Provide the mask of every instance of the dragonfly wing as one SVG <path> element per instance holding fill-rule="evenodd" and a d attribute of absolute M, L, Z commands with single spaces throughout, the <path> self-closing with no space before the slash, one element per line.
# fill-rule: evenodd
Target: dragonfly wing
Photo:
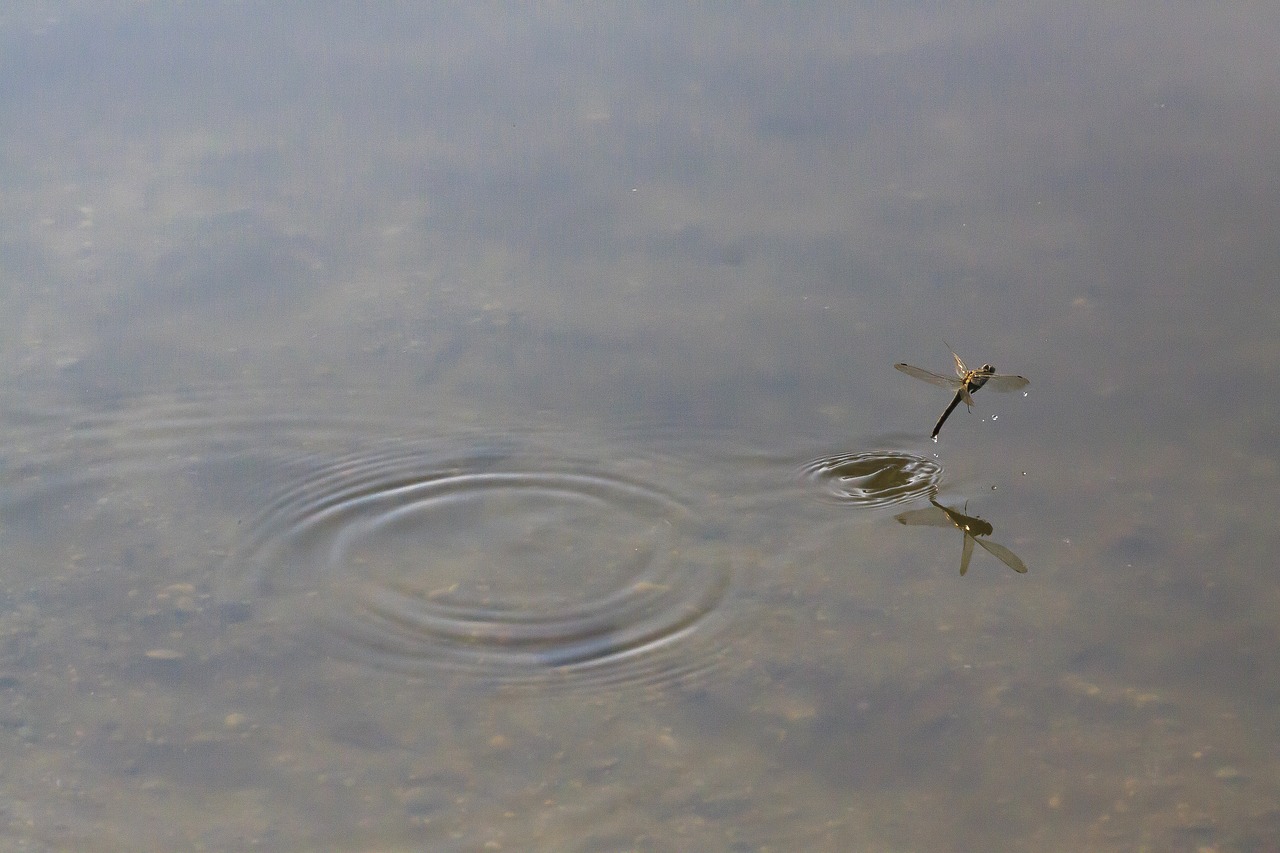
<path fill-rule="evenodd" d="M 923 509 L 908 511 L 894 517 L 901 524 L 912 526 L 923 526 L 952 527 L 954 524 L 943 510 L 935 507 L 931 507 Z"/>
<path fill-rule="evenodd" d="M 973 552 L 973 543 L 977 540 L 965 531 L 960 572 L 961 576 L 966 575 Z"/>
<path fill-rule="evenodd" d="M 960 384 L 959 379 L 943 376 L 924 369 L 903 363 L 896 363 L 894 367 L 905 374 L 937 386 L 953 390 Z"/>
<path fill-rule="evenodd" d="M 1002 374 L 994 374 L 988 378 L 983 386 L 997 391 L 1004 392 L 1019 390 L 1029 385 L 1029 380 L 1021 376 Z"/>
<path fill-rule="evenodd" d="M 964 363 L 958 355 L 953 350 L 951 353 L 955 362 L 956 372 L 957 376 L 962 377 L 967 375 L 968 371 Z"/>
<path fill-rule="evenodd" d="M 998 558 L 1010 568 L 1019 573 L 1027 573 L 1027 568 L 1020 558 L 1006 547 L 995 542 L 986 541 L 981 539 L 975 539 L 987 551 Z"/>

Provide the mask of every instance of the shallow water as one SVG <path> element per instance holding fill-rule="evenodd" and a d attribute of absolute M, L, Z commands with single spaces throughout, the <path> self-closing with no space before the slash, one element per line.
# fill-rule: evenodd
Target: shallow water
<path fill-rule="evenodd" d="M 22 849 L 995 850 L 1267 850 L 1280 835 L 1276 762 L 1280 676 L 1271 515 L 1278 484 L 1275 257 L 1280 16 L 1264 4 L 1205 10 L 990 7 L 986 14 L 848 7 L 710 12 L 277 9 L 15 4 L 0 19 L 4 193 L 0 200 L 0 666 L 0 846 Z M 1026 395 L 977 392 L 931 443 L 927 434 L 951 396 L 892 370 L 899 360 L 948 373 L 947 340 L 967 361 L 1030 377 Z"/>

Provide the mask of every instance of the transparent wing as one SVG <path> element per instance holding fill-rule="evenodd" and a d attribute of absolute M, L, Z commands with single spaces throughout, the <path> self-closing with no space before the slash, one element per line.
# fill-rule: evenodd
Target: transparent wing
<path fill-rule="evenodd" d="M 1003 374 L 991 374 L 982 387 L 1001 392 L 1007 392 L 1021 389 L 1029 385 L 1029 380 L 1022 376 Z"/>
<path fill-rule="evenodd" d="M 954 527 L 955 525 L 944 511 L 936 507 L 930 507 L 925 509 L 913 510 L 899 514 L 894 518 L 901 524 L 912 526 Z"/>
<path fill-rule="evenodd" d="M 977 540 L 972 536 L 965 532 L 964 537 L 960 575 L 964 576 L 967 572 L 973 552 L 973 543 Z"/>
<path fill-rule="evenodd" d="M 905 374 L 924 381 L 936 386 L 946 388 L 953 391 L 962 384 L 960 379 L 940 375 L 927 370 L 903 363 L 895 363 L 894 367 Z"/>
<path fill-rule="evenodd" d="M 1027 573 L 1027 567 L 1018 556 L 1003 545 L 981 539 L 975 539 L 983 548 L 1003 562 L 1010 568 L 1019 573 Z"/>

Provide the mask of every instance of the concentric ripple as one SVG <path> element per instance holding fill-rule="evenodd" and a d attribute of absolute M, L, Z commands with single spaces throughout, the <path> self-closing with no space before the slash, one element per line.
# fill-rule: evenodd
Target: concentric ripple
<path fill-rule="evenodd" d="M 825 499 L 837 503 L 868 507 L 879 507 L 908 502 L 926 495 L 935 488 L 943 470 L 936 461 L 910 454 L 897 452 L 857 452 L 815 459 L 803 467 L 802 474 L 809 481 L 820 487 L 820 495 Z"/>
<path fill-rule="evenodd" d="M 183 583 L 216 599 L 214 632 L 226 629 L 218 614 L 236 613 L 225 642 L 269 649 L 274 639 L 320 637 L 322 650 L 369 667 L 418 674 L 453 671 L 505 684 L 597 685 L 670 683 L 730 662 L 728 629 L 744 625 L 731 570 L 753 558 L 732 542 L 721 510 L 711 523 L 701 515 L 708 495 L 690 483 L 707 466 L 629 436 L 602 436 L 539 425 L 479 431 L 470 420 L 452 421 L 380 393 L 335 395 L 326 388 L 214 388 L 177 394 L 103 399 L 90 404 L 57 400 L 7 410 L 0 424 L 0 506 L 5 512 L 7 546 L 32 581 L 55 571 L 41 563 L 50 531 L 60 531 L 88 552 L 84 565 L 127 565 L 139 585 Z M 658 487 L 655 483 L 682 483 L 695 497 Z"/>
<path fill-rule="evenodd" d="M 608 682 L 669 680 L 703 667 L 721 648 L 714 640 L 726 619 L 722 605 L 731 579 L 723 548 L 710 542 L 696 515 L 683 501 L 647 483 L 607 471 L 497 449 L 440 462 L 437 449 L 407 447 L 333 461 L 315 469 L 270 504 L 250 532 L 247 548 L 234 559 L 251 573 L 258 595 L 298 593 L 320 596 L 336 651 L 343 657 L 401 672 L 462 671 L 508 683 L 558 680 Z"/>

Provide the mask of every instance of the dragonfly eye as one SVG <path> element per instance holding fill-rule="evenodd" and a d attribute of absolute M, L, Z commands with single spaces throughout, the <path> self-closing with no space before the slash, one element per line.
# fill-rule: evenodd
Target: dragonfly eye
<path fill-rule="evenodd" d="M 994 372 L 994 367 L 990 364 L 983 364 L 982 370 L 986 372 Z"/>

